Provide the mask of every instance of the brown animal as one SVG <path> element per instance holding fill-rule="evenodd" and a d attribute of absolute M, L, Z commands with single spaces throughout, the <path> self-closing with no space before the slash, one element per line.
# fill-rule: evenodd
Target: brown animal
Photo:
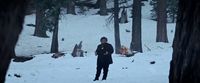
<path fill-rule="evenodd" d="M 0 83 L 4 83 L 5 82 L 5 78 L 10 62 L 12 57 L 14 53 L 13 49 L 14 49 L 18 39 L 20 33 L 23 27 L 24 18 L 25 14 L 24 15 L 25 9 L 25 0 L 0 0 Z"/>

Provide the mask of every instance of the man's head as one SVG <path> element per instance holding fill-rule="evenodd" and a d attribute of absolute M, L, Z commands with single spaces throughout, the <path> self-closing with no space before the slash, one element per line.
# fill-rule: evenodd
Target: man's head
<path fill-rule="evenodd" d="M 107 41 L 108 41 L 106 37 L 102 37 L 100 40 L 101 43 L 104 44 L 102 43 L 107 43 Z"/>

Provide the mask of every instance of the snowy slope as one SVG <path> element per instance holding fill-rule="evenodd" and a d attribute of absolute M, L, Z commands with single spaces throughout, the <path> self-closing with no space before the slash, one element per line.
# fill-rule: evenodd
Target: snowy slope
<path fill-rule="evenodd" d="M 104 36 L 108 37 L 110 43 L 114 46 L 114 33 L 113 24 L 106 26 L 106 19 L 110 16 L 91 15 L 96 13 L 97 10 L 90 10 L 89 15 L 62 15 L 59 26 L 59 50 L 68 53 L 63 57 L 56 59 L 51 58 L 52 54 L 40 54 L 43 53 L 48 53 L 50 50 L 51 41 L 51 37 L 52 33 L 47 32 L 50 38 L 40 38 L 32 36 L 34 32 L 34 27 L 29 27 L 24 25 L 24 29 L 17 44 L 16 49 L 16 54 L 19 56 L 26 56 L 33 55 L 36 57 L 32 60 L 24 63 L 18 63 L 12 62 L 7 76 L 6 83 L 40 83 L 44 82 L 51 83 L 93 83 L 93 79 L 95 75 L 96 69 L 96 56 L 94 56 L 94 52 L 99 42 L 100 37 Z M 172 47 L 171 47 L 174 35 L 174 30 L 175 24 L 168 24 L 168 33 L 169 43 L 156 43 L 156 22 L 148 19 L 150 18 L 149 11 L 151 7 L 148 5 L 143 7 L 142 31 L 142 37 L 143 49 L 144 53 L 139 53 L 134 56 L 129 58 L 125 57 L 119 57 L 119 55 L 113 54 L 114 64 L 110 65 L 110 70 L 108 76 L 108 80 L 104 81 L 98 81 L 94 83 L 168 83 L 168 79 L 169 65 L 171 58 L 172 51 Z M 120 24 L 120 30 L 121 44 L 129 47 L 131 40 L 131 33 L 126 33 L 125 29 L 131 30 L 131 18 L 129 18 L 129 23 L 125 24 Z M 78 58 L 73 58 L 70 54 L 75 44 L 80 43 L 78 42 L 83 41 L 83 49 L 88 52 L 86 57 Z M 26 16 L 25 24 L 35 23 L 35 15 Z M 14 74 L 22 76 L 18 79 Z M 155 61 L 155 64 L 150 64 L 151 61 Z M 64 41 L 60 40 L 64 37 Z M 145 4 L 149 4 L 146 1 Z M 148 50 L 149 47 L 152 50 Z"/>
<path fill-rule="evenodd" d="M 43 55 L 37 55 L 36 58 L 30 61 L 23 63 L 15 63 L 13 62 L 10 67 L 9 73 L 7 73 L 11 76 L 7 76 L 7 78 L 6 83 L 40 83 L 44 82 L 49 83 L 92 83 L 95 75 L 96 69 L 96 57 L 94 56 L 89 56 L 81 58 L 74 58 L 69 55 L 56 59 L 51 58 L 51 55 L 45 55 L 47 54 Z M 110 70 L 108 76 L 108 80 L 104 81 L 98 81 L 94 83 L 149 83 L 168 83 L 168 76 L 170 56 L 172 51 L 170 50 L 172 49 L 165 49 L 165 50 L 157 52 L 156 51 L 152 52 L 148 52 L 140 54 L 137 54 L 136 56 L 129 58 L 124 57 L 120 57 L 117 55 L 113 55 L 114 62 L 115 63 L 110 66 Z M 13 75 L 16 74 L 21 75 L 21 78 L 18 78 Z M 156 61 L 156 63 L 152 65 L 148 62 L 152 62 L 150 61 Z M 95 54 L 91 54 L 89 55 L 93 55 Z"/>

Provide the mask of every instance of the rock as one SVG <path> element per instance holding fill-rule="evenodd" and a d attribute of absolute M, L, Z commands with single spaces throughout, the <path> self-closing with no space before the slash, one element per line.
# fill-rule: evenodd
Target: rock
<path fill-rule="evenodd" d="M 10 73 L 9 75 L 8 73 L 8 77 L 11 77 Z"/>
<path fill-rule="evenodd" d="M 33 59 L 35 56 L 16 56 L 13 60 L 13 62 L 25 62 Z"/>
<path fill-rule="evenodd" d="M 21 75 L 17 74 L 14 74 L 15 77 L 20 78 L 21 78 Z"/>
<path fill-rule="evenodd" d="M 80 43 L 75 45 L 73 50 L 71 54 L 73 57 L 84 57 L 84 51 L 82 49 L 82 40 Z"/>
<path fill-rule="evenodd" d="M 26 26 L 35 27 L 37 25 L 33 24 L 26 24 Z"/>
<path fill-rule="evenodd" d="M 64 41 L 64 38 L 62 38 L 61 41 Z"/>
<path fill-rule="evenodd" d="M 134 58 L 131 62 L 133 63 L 134 62 Z"/>
<path fill-rule="evenodd" d="M 156 62 L 155 61 L 151 61 L 150 64 L 155 64 Z"/>
<path fill-rule="evenodd" d="M 130 30 L 126 29 L 124 30 L 129 33 L 130 32 L 132 32 Z"/>
<path fill-rule="evenodd" d="M 52 58 L 58 58 L 62 56 L 65 56 L 65 53 L 56 53 L 54 54 L 53 54 Z"/>
<path fill-rule="evenodd" d="M 39 47 L 43 47 L 41 46 L 36 46 Z"/>

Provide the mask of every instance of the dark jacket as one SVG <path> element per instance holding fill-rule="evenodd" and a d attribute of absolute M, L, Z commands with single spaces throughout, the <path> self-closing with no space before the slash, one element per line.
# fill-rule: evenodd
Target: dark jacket
<path fill-rule="evenodd" d="M 106 43 L 98 45 L 97 50 L 96 48 L 96 53 L 98 56 L 97 61 L 97 65 L 102 64 L 106 65 L 107 64 L 112 64 L 113 63 L 112 56 L 111 56 L 113 52 L 113 46 L 112 45 L 108 43 Z"/>

